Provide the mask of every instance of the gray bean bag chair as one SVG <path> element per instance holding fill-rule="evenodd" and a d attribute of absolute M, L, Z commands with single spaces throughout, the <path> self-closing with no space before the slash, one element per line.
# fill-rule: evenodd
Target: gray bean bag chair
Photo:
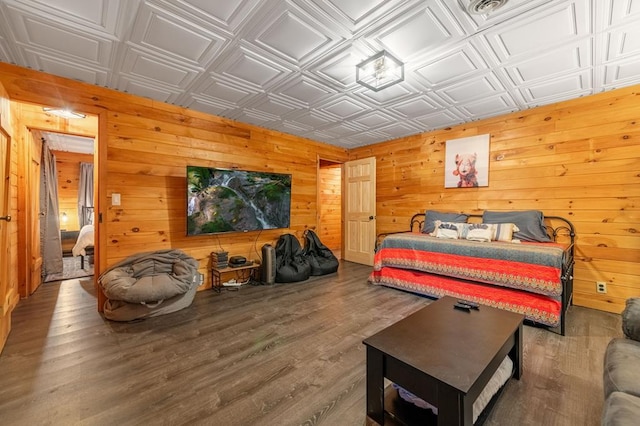
<path fill-rule="evenodd" d="M 104 316 L 109 319 L 115 321 L 130 321 L 144 319 L 167 314 L 183 309 L 191 305 L 195 296 L 198 285 L 194 285 L 187 292 L 162 301 L 147 303 L 131 303 L 123 301 L 107 299 L 104 306 Z"/>
<path fill-rule="evenodd" d="M 170 313 L 190 305 L 193 300 L 199 283 L 198 274 L 198 261 L 178 249 L 170 249 L 144 253 L 131 256 L 112 266 L 103 273 L 98 280 L 107 299 L 104 312 L 106 318 L 117 321 L 127 321 Z"/>

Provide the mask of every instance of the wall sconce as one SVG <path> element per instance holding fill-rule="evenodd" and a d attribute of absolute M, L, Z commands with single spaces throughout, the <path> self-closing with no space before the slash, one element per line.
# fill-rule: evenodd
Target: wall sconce
<path fill-rule="evenodd" d="M 87 116 L 84 114 L 75 112 L 68 109 L 60 109 L 47 107 L 43 107 L 43 111 L 59 117 L 67 119 L 80 118 L 84 118 Z"/>
<path fill-rule="evenodd" d="M 356 66 L 356 81 L 362 85 L 376 92 L 400 82 L 404 81 L 404 64 L 384 50 L 363 61 Z"/>
<path fill-rule="evenodd" d="M 61 222 L 63 223 L 67 223 L 68 219 L 66 212 L 63 212 L 61 218 Z"/>

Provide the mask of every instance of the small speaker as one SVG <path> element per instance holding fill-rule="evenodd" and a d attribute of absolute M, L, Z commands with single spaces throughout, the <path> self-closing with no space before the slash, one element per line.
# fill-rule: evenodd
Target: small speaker
<path fill-rule="evenodd" d="M 262 283 L 265 284 L 270 285 L 275 283 L 276 269 L 276 261 L 275 250 L 273 246 L 269 244 L 262 245 L 262 272 L 261 270 Z"/>

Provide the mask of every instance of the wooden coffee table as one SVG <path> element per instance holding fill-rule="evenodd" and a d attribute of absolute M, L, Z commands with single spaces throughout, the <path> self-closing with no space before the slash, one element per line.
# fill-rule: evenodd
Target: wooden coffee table
<path fill-rule="evenodd" d="M 367 351 L 367 424 L 384 424 L 385 420 L 396 417 L 390 406 L 385 407 L 384 377 L 438 408 L 438 425 L 473 425 L 472 405 L 508 353 L 514 364 L 514 378 L 519 379 L 522 373 L 522 333 L 523 315 L 482 305 L 479 310 L 463 311 L 452 308 L 458 299 L 445 296 L 363 341 Z"/>

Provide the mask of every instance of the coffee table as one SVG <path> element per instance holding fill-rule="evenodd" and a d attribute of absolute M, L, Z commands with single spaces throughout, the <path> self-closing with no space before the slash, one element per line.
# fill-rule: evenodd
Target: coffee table
<path fill-rule="evenodd" d="M 508 353 L 514 364 L 514 378 L 519 379 L 522 373 L 522 335 L 523 315 L 482 305 L 477 310 L 463 311 L 453 308 L 458 299 L 445 296 L 363 341 L 366 347 L 367 424 L 384 424 L 385 417 L 393 419 L 395 415 L 389 406 L 385 407 L 384 382 L 386 378 L 438 408 L 438 425 L 473 425 L 472 405 Z"/>

